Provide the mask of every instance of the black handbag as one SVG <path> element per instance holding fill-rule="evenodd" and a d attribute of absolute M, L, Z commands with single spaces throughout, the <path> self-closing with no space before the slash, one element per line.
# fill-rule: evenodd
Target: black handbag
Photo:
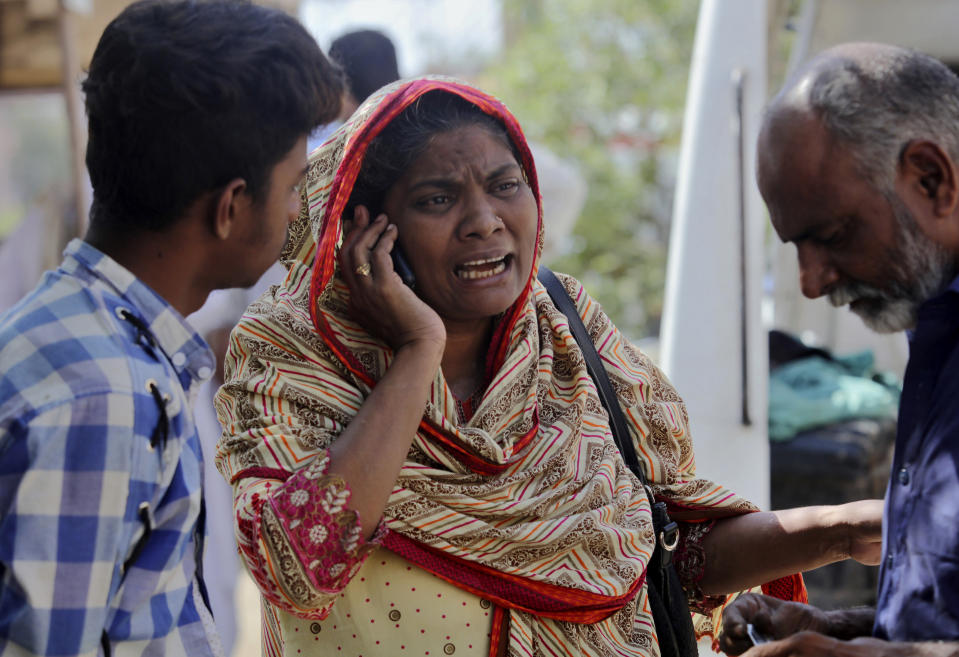
<path fill-rule="evenodd" d="M 698 657 L 698 649 L 688 603 L 672 561 L 672 553 L 679 542 L 679 527 L 669 516 L 664 502 L 655 502 L 637 457 L 623 413 L 601 360 L 577 310 L 568 293 L 553 272 L 544 266 L 540 266 L 538 276 L 556 306 L 567 318 L 570 329 L 583 354 L 589 372 L 609 417 L 612 434 L 625 463 L 641 482 L 651 505 L 656 542 L 653 554 L 647 567 L 647 586 L 649 602 L 657 633 L 660 652 L 663 657 Z"/>

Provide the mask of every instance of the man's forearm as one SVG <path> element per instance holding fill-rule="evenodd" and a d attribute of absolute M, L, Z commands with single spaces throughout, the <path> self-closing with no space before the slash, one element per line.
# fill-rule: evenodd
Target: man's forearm
<path fill-rule="evenodd" d="M 866 607 L 829 611 L 825 612 L 827 627 L 823 633 L 838 639 L 847 640 L 871 636 L 875 618 L 875 608 Z"/>
<path fill-rule="evenodd" d="M 910 654 L 914 657 L 959 657 L 959 643 L 953 642 L 925 642 L 917 644 L 905 644 L 899 643 L 891 644 L 895 650 L 899 646 L 906 648 L 910 648 L 914 651 Z M 903 654 L 901 651 L 893 654 Z"/>
<path fill-rule="evenodd" d="M 959 657 L 959 643 L 927 641 L 919 642 L 889 642 L 868 638 L 860 638 L 847 643 L 840 643 L 842 650 L 828 653 L 838 655 L 847 655 L 853 657 Z"/>

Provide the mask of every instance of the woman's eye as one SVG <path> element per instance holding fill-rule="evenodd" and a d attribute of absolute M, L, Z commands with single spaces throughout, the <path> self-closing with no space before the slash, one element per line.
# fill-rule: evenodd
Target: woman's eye
<path fill-rule="evenodd" d="M 517 180 L 511 179 L 512 180 L 501 181 L 494 184 L 494 190 L 497 192 L 509 192 L 513 191 L 518 188 L 519 184 Z"/>
<path fill-rule="evenodd" d="M 450 202 L 451 198 L 448 194 L 437 194 L 436 195 L 432 195 L 417 201 L 417 205 L 423 207 L 436 206 L 446 204 Z"/>

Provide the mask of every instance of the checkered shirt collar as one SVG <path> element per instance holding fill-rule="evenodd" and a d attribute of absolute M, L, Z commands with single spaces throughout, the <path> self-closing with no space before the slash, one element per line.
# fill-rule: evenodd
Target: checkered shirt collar
<path fill-rule="evenodd" d="M 73 238 L 64 251 L 64 269 L 77 276 L 94 278 L 113 288 L 129 305 L 128 310 L 139 316 L 149 328 L 161 350 L 165 353 L 178 372 L 186 371 L 194 379 L 205 380 L 211 376 L 215 365 L 214 357 L 208 345 L 178 311 L 132 273 L 111 258 L 83 240 Z"/>

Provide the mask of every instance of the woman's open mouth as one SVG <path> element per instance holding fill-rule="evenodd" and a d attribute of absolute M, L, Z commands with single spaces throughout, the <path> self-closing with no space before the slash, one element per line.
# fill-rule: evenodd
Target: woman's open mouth
<path fill-rule="evenodd" d="M 505 271 L 512 256 L 508 255 L 503 257 L 482 259 L 468 262 L 457 265 L 454 270 L 458 278 L 465 280 L 476 280 L 488 278 L 495 276 Z"/>

